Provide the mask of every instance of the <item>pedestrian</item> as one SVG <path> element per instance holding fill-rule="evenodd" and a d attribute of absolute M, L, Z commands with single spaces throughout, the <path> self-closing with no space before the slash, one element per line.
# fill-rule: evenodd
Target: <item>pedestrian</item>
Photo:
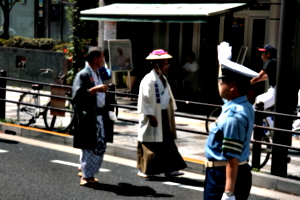
<path fill-rule="evenodd" d="M 178 150 L 174 140 L 176 133 L 174 111 L 177 107 L 169 84 L 165 76 L 167 73 L 169 68 L 168 59 L 173 57 L 161 49 L 153 51 L 146 59 L 151 61 L 153 67 L 152 71 L 145 76 L 140 83 L 138 103 L 138 113 L 140 113 L 138 135 L 137 160 L 138 175 L 145 178 L 149 176 L 164 173 L 165 176 L 176 176 L 183 175 L 183 172 L 178 171 L 187 167 Z"/>
<path fill-rule="evenodd" d="M 187 75 L 191 73 L 193 73 L 199 70 L 199 66 L 197 62 L 195 61 L 195 57 L 196 57 L 194 52 L 193 51 L 189 51 L 191 52 L 187 53 L 186 57 L 187 61 L 182 67 L 182 71 Z"/>
<path fill-rule="evenodd" d="M 277 49 L 273 46 L 269 44 L 267 44 L 262 48 L 258 48 L 258 51 L 262 52 L 261 57 L 264 63 L 263 69 L 259 72 L 259 76 L 255 77 L 251 80 L 251 84 L 254 84 L 261 81 L 269 80 L 269 86 L 270 86 L 267 92 L 257 96 L 256 98 L 254 107 L 258 110 L 264 110 L 271 107 L 275 104 L 276 85 L 277 59 Z"/>
<path fill-rule="evenodd" d="M 187 61 L 182 67 L 181 71 L 182 77 L 183 78 L 179 80 L 183 83 L 182 84 L 183 97 L 187 100 L 197 101 L 197 99 L 200 93 L 199 74 L 199 66 L 197 62 L 195 60 L 195 54 L 193 51 L 189 51 L 191 52 L 188 52 L 186 57 Z M 196 109 L 190 106 L 192 105 L 190 105 L 188 106 L 192 108 L 192 109 Z"/>
<path fill-rule="evenodd" d="M 82 70 L 77 73 L 73 83 L 72 94 L 75 114 L 74 115 L 74 147 L 81 149 L 79 173 L 78 175 L 81 176 L 80 185 L 91 187 L 97 187 L 99 183 L 97 181 L 94 175 L 99 172 L 103 159 L 104 153 L 106 149 L 106 142 L 109 142 L 108 138 L 112 139 L 111 134 L 113 132 L 105 130 L 112 130 L 108 127 L 112 125 L 108 112 L 114 110 L 107 101 L 109 93 L 107 95 L 108 86 L 104 84 L 99 73 L 98 68 L 102 67 L 104 63 L 104 54 L 101 48 L 97 47 L 90 47 L 88 51 L 86 66 Z"/>
<path fill-rule="evenodd" d="M 205 163 L 206 169 L 206 173 L 204 189 L 204 199 L 207 200 L 246 200 L 250 192 L 252 181 L 251 167 L 247 164 L 250 151 L 250 142 L 254 124 L 254 111 L 252 105 L 248 101 L 246 95 L 251 86 L 250 79 L 259 75 L 257 73 L 243 66 L 229 60 L 231 56 L 231 48 L 228 43 L 222 42 L 218 47 L 218 51 L 219 63 L 222 67 L 222 75 L 218 78 L 219 82 L 219 94 L 223 99 L 224 103 L 221 114 L 216 121 L 210 125 L 210 130 L 208 138 L 206 142 L 205 151 L 207 160 Z"/>

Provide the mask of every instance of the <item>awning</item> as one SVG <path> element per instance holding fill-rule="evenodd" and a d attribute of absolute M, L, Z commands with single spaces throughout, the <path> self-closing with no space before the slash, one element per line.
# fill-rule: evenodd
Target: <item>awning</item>
<path fill-rule="evenodd" d="M 244 3 L 214 3 L 192 4 L 130 4 L 117 3 L 109 5 L 92 9 L 80 11 L 81 15 L 80 19 L 87 20 L 112 21 L 142 22 L 206 22 L 208 16 L 213 16 L 223 14 L 228 12 L 234 9 L 240 8 L 240 9 L 247 5 Z"/>

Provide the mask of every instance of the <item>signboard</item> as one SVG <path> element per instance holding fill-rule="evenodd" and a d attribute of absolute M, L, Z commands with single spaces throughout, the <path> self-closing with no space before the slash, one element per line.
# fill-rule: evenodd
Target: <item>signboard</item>
<path fill-rule="evenodd" d="M 116 37 L 116 29 L 117 23 L 115 22 L 104 22 L 104 40 L 112 40 L 114 39 L 115 41 Z"/>
<path fill-rule="evenodd" d="M 128 40 L 108 40 L 109 57 L 110 62 L 109 60 L 110 69 L 113 71 L 131 71 L 133 68 L 132 60 L 132 56 L 131 41 L 127 39 Z"/>

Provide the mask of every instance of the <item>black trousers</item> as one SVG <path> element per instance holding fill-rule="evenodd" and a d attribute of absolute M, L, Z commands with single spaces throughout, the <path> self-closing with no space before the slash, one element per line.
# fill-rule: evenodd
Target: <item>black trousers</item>
<path fill-rule="evenodd" d="M 223 167 L 218 167 L 206 168 L 206 175 L 204 187 L 204 200 L 220 200 L 224 192 L 226 180 L 226 168 L 225 166 Z M 248 164 L 243 164 L 245 165 L 240 165 L 238 169 L 237 180 L 236 179 L 235 189 L 234 193 L 235 193 L 236 200 L 247 200 L 250 193 L 252 183 L 252 179 L 251 168 Z"/>

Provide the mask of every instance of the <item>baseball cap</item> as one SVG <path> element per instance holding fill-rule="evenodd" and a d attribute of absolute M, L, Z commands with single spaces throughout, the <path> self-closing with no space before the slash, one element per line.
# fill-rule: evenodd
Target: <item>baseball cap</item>
<path fill-rule="evenodd" d="M 154 50 L 149 54 L 150 55 L 146 57 L 146 60 L 152 60 L 165 59 L 169 59 L 173 57 L 167 53 L 169 52 L 167 52 L 162 49 L 156 49 L 158 50 Z"/>
<path fill-rule="evenodd" d="M 102 49 L 99 47 L 95 46 L 91 46 L 88 50 L 88 54 L 87 52 L 88 55 L 92 53 L 93 52 L 102 52 Z"/>
<path fill-rule="evenodd" d="M 266 45 L 262 48 L 258 48 L 258 51 L 265 52 L 272 52 L 276 53 L 277 51 L 277 49 L 273 46 L 269 44 Z"/>

